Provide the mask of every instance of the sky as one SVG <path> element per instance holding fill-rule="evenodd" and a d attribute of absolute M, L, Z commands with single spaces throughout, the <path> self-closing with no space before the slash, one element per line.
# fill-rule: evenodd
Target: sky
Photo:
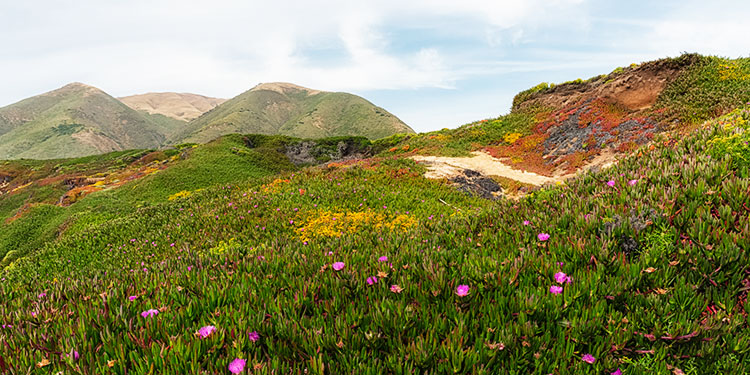
<path fill-rule="evenodd" d="M 346 0 L 261 1 L 249 0 L 177 1 L 165 0 L 1 0 L 0 9 L 0 85 L 0 107 L 74 82 L 84 82 L 116 96 L 153 92 L 187 92 L 229 99 L 262 82 L 290 82 L 314 89 L 355 93 L 392 112 L 419 132 L 451 127 L 508 113 L 514 94 L 542 82 L 560 82 L 608 73 L 617 67 L 690 52 L 736 58 L 750 56 L 750 1 L 638 0 L 623 1 L 591 0 L 384 0 L 368 1 Z"/>

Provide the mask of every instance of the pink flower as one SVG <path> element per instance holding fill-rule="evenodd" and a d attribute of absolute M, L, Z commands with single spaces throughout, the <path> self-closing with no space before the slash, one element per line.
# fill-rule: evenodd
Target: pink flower
<path fill-rule="evenodd" d="M 613 187 L 615 186 L 615 181 L 613 180 L 609 180 L 607 183 L 608 186 Z"/>
<path fill-rule="evenodd" d="M 390 289 L 393 293 L 401 293 L 403 289 L 400 286 L 396 284 L 395 284 L 391 286 Z"/>
<path fill-rule="evenodd" d="M 256 332 L 258 331 L 253 331 L 248 334 L 249 341 L 255 342 L 259 340 L 260 339 L 260 335 Z"/>
<path fill-rule="evenodd" d="M 205 326 L 200 328 L 196 334 L 200 339 L 204 339 L 208 337 L 213 333 L 217 330 L 216 329 L 215 326 L 214 326 L 208 325 L 210 326 Z"/>
<path fill-rule="evenodd" d="M 47 296 L 46 292 L 43 292 L 39 294 L 38 297 L 40 299 L 41 299 Z"/>
<path fill-rule="evenodd" d="M 464 297 L 468 295 L 470 287 L 467 285 L 462 285 L 459 285 L 456 290 L 456 294 L 460 297 Z"/>
<path fill-rule="evenodd" d="M 189 271 L 191 271 L 192 267 L 190 266 L 188 266 L 187 269 Z"/>
<path fill-rule="evenodd" d="M 638 180 L 636 179 L 632 180 L 631 180 L 627 183 L 631 186 L 633 186 L 637 184 Z"/>
<path fill-rule="evenodd" d="M 79 358 L 80 357 L 78 352 L 77 351 L 73 351 L 73 357 L 75 361 L 76 359 L 76 362 Z"/>
<path fill-rule="evenodd" d="M 561 272 L 558 272 L 554 274 L 554 278 L 557 283 L 562 284 L 570 281 L 570 279 L 565 273 Z"/>
<path fill-rule="evenodd" d="M 159 314 L 159 311 L 155 309 L 151 309 L 144 311 L 140 315 L 144 318 L 151 317 L 155 316 Z"/>
<path fill-rule="evenodd" d="M 372 285 L 378 282 L 378 280 L 376 276 L 371 276 L 366 279 L 366 281 L 368 285 Z"/>
<path fill-rule="evenodd" d="M 582 361 L 583 361 L 587 363 L 592 364 L 596 361 L 596 358 L 590 354 L 585 354 L 584 356 L 583 354 Z"/>
<path fill-rule="evenodd" d="M 617 370 L 609 374 L 612 375 L 622 375 L 622 371 L 618 368 Z"/>
<path fill-rule="evenodd" d="M 537 235 L 539 241 L 547 241 L 550 237 L 550 235 L 546 233 L 539 233 L 538 236 Z"/>
<path fill-rule="evenodd" d="M 526 226 L 530 225 L 530 221 L 526 220 L 524 220 L 523 223 L 524 226 Z"/>
<path fill-rule="evenodd" d="M 240 374 L 244 369 L 246 364 L 246 360 L 242 359 L 236 358 L 229 364 L 228 369 L 231 373 L 236 374 Z"/>
<path fill-rule="evenodd" d="M 345 266 L 346 265 L 342 262 L 334 262 L 332 265 L 333 269 L 337 271 L 338 271 L 342 270 Z"/>
<path fill-rule="evenodd" d="M 137 296 L 129 296 L 128 298 L 131 302 L 137 299 Z"/>
<path fill-rule="evenodd" d="M 386 262 L 388 261 L 388 257 L 386 256 L 383 256 L 379 257 L 378 261 L 381 262 Z"/>
<path fill-rule="evenodd" d="M 550 287 L 549 291 L 554 294 L 559 294 L 563 292 L 563 288 L 559 286 L 555 285 L 554 285 Z"/>

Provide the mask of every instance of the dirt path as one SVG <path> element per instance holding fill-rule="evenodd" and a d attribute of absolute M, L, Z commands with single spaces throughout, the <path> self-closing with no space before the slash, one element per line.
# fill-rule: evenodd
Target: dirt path
<path fill-rule="evenodd" d="M 524 183 L 539 186 L 560 180 L 565 178 L 552 178 L 529 172 L 521 171 L 514 169 L 486 153 L 477 151 L 472 153 L 474 157 L 450 157 L 428 156 L 413 156 L 412 159 L 427 165 L 429 171 L 425 175 L 425 177 L 434 179 L 443 178 L 451 178 L 461 174 L 463 170 L 470 169 L 487 176 L 500 176 L 508 178 Z"/>

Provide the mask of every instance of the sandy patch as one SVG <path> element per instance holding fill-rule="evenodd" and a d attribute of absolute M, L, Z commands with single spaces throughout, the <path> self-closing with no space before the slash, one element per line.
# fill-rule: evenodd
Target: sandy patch
<path fill-rule="evenodd" d="M 428 170 L 424 177 L 435 179 L 446 178 L 452 178 L 458 175 L 462 174 L 463 170 L 468 169 L 476 171 L 487 176 L 500 176 L 508 178 L 524 183 L 539 186 L 559 180 L 560 178 L 552 178 L 529 172 L 514 169 L 501 161 L 484 152 L 474 151 L 472 157 L 451 157 L 429 156 L 414 156 L 411 158 L 426 165 Z"/>

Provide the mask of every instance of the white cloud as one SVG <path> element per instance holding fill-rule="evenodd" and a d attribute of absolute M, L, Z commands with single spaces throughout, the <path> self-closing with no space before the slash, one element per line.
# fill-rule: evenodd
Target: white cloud
<path fill-rule="evenodd" d="M 8 103 L 44 86 L 51 89 L 70 80 L 85 81 L 118 95 L 134 92 L 162 90 L 190 90 L 218 96 L 231 96 L 261 81 L 285 80 L 331 90 L 408 89 L 426 87 L 451 88 L 459 77 L 456 73 L 456 58 L 446 59 L 442 50 L 434 45 L 415 46 L 414 50 L 396 53 L 389 51 L 392 35 L 388 35 L 388 26 L 400 23 L 406 26 L 430 20 L 462 19 L 472 27 L 492 29 L 497 32 L 539 19 L 553 10 L 579 1 L 479 1 L 457 2 L 448 0 L 403 2 L 394 0 L 376 1 L 345 1 L 341 0 L 252 2 L 236 0 L 223 0 L 209 3 L 201 1 L 155 1 L 137 0 L 125 2 L 93 0 L 84 1 L 48 0 L 2 5 L 0 12 L 0 41 L 6 48 L 0 54 L 0 85 L 15 88 L 0 93 L 0 103 Z M 326 44 L 343 47 L 341 58 L 323 65 L 304 55 L 305 48 Z M 517 28 L 512 37 L 516 42 L 523 31 Z M 440 29 L 440 23 L 427 26 Z"/>
<path fill-rule="evenodd" d="M 278 1 L 216 0 L 211 2 L 194 0 L 37 0 L 2 3 L 0 10 L 0 106 L 75 81 L 90 83 L 118 96 L 149 91 L 183 91 L 230 98 L 260 82 L 287 81 L 319 89 L 365 93 L 386 90 L 439 95 L 428 105 L 407 107 L 411 125 L 421 129 L 418 113 L 423 113 L 424 124 L 437 122 L 426 113 L 433 113 L 438 100 L 446 101 L 451 114 L 477 113 L 463 122 L 502 112 L 510 103 L 473 103 L 496 88 L 503 98 L 510 96 L 509 85 L 519 86 L 602 73 L 616 66 L 691 51 L 733 56 L 750 53 L 750 28 L 739 15 L 750 13 L 750 4 L 740 1 L 717 4 L 694 0 L 618 4 L 576 0 L 412 0 L 354 0 Z M 393 103 L 377 103 L 385 107 L 406 105 L 397 101 L 409 95 L 394 95 Z M 475 99 L 459 100 L 481 86 L 483 93 Z M 454 97 L 442 96 L 432 88 L 453 89 Z M 487 113 L 495 105 L 499 110 Z"/>

